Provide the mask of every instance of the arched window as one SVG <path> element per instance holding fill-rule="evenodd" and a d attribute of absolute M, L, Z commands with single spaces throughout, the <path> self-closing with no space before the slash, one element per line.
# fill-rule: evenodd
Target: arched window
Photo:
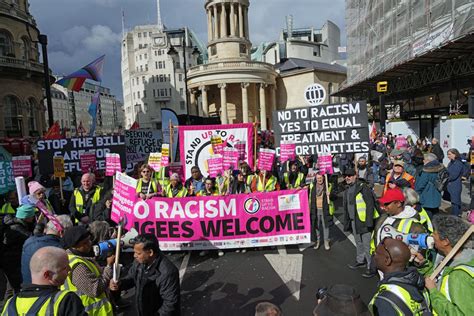
<path fill-rule="evenodd" d="M 19 123 L 20 105 L 20 100 L 16 97 L 11 95 L 4 97 L 4 116 L 5 130 L 10 131 L 19 131 L 20 129 Z"/>
<path fill-rule="evenodd" d="M 11 35 L 6 31 L 4 30 L 0 30 L 0 56 L 5 56 L 14 57 L 13 48 L 13 43 Z"/>
<path fill-rule="evenodd" d="M 35 99 L 33 98 L 29 98 L 27 102 L 28 120 L 29 131 L 35 131 L 37 130 L 36 127 L 37 126 L 35 118 L 35 113 L 37 110 L 37 103 Z"/>
<path fill-rule="evenodd" d="M 20 50 L 21 54 L 20 58 L 23 60 L 27 61 L 29 60 L 30 50 L 31 49 L 29 40 L 25 37 L 23 37 L 20 42 Z"/>

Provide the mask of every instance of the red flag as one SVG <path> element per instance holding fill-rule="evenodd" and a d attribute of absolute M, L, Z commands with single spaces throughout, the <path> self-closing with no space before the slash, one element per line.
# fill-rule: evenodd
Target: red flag
<path fill-rule="evenodd" d="M 370 138 L 372 142 L 375 141 L 375 140 L 377 136 L 377 132 L 375 122 L 374 120 L 373 123 L 371 127 L 370 136 Z"/>
<path fill-rule="evenodd" d="M 136 121 L 135 121 L 130 128 L 130 130 L 139 129 L 140 127 L 138 122 Z"/>
<path fill-rule="evenodd" d="M 59 139 L 63 138 L 61 136 L 59 123 L 57 120 L 49 129 L 45 135 L 44 134 L 44 139 Z"/>

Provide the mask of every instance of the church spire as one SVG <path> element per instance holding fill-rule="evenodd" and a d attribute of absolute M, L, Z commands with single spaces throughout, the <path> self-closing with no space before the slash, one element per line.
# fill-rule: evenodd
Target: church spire
<path fill-rule="evenodd" d="M 163 25 L 161 17 L 160 2 L 160 0 L 157 0 L 157 24 L 160 31 L 164 30 L 163 29 Z"/>

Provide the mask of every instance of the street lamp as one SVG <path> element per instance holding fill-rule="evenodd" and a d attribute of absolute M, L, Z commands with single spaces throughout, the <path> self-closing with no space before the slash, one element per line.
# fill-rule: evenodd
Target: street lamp
<path fill-rule="evenodd" d="M 183 31 L 184 36 L 183 37 L 181 43 L 183 54 L 183 66 L 184 74 L 185 90 L 185 94 L 186 108 L 187 114 L 189 117 L 190 112 L 189 111 L 189 98 L 188 94 L 187 73 L 187 68 L 186 47 L 186 32 Z M 174 46 L 170 44 L 170 47 L 167 53 L 170 56 L 174 59 L 175 57 L 179 57 L 179 55 L 177 51 Z M 194 48 L 191 55 L 195 56 L 200 54 L 199 50 L 195 47 Z"/>

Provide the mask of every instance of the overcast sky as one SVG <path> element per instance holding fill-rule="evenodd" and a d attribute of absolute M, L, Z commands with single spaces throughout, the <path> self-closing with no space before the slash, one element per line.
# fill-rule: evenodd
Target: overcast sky
<path fill-rule="evenodd" d="M 30 10 L 37 22 L 40 31 L 48 36 L 49 65 L 55 74 L 68 74 L 85 65 L 101 55 L 106 54 L 103 86 L 110 87 L 115 95 L 122 100 L 120 65 L 121 11 L 125 11 L 125 28 L 131 28 L 136 25 L 156 23 L 156 0 L 30 0 Z M 345 44 L 345 0 L 250 0 L 249 20 L 250 38 L 254 47 L 264 41 L 277 40 L 281 29 L 285 27 L 285 16 L 292 14 L 294 21 L 294 28 L 309 27 L 321 28 L 328 18 L 339 26 L 343 37 L 341 41 Z M 163 22 L 168 28 L 178 28 L 186 26 L 194 30 L 203 43 L 207 43 L 207 21 L 204 8 L 205 0 L 161 0 L 161 14 Z"/>

